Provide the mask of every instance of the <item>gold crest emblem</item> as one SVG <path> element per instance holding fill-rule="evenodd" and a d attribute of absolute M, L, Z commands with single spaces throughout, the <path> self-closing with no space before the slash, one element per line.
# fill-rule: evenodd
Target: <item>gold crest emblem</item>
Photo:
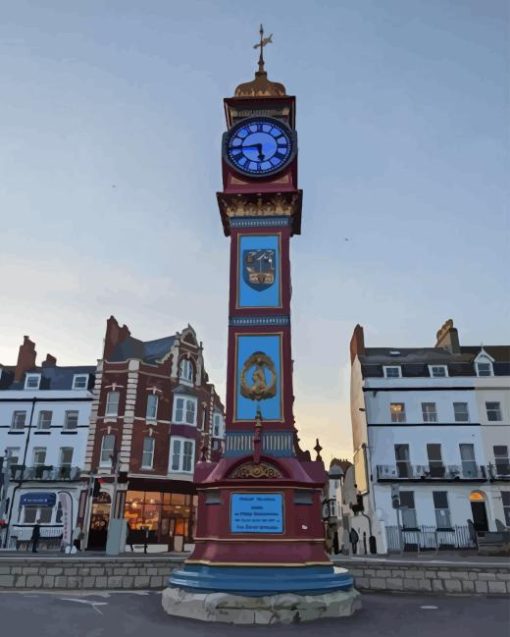
<path fill-rule="evenodd" d="M 258 401 L 274 397 L 276 395 L 277 379 L 277 375 L 274 363 L 271 358 L 262 352 L 258 351 L 253 353 L 244 363 L 241 373 L 241 395 L 246 398 Z"/>

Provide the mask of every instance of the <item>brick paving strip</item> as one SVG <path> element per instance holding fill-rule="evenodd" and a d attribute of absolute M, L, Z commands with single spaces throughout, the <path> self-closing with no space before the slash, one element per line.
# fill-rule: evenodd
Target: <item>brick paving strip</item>
<path fill-rule="evenodd" d="M 0 590 L 131 590 L 142 589 L 162 590 L 171 571 L 182 566 L 187 554 L 143 555 L 130 553 L 115 557 L 85 553 L 80 555 L 64 556 L 57 554 L 31 556 L 1 552 L 0 557 Z M 439 593 L 493 596 L 510 595 L 510 562 L 504 558 L 481 558 L 471 557 L 466 561 L 445 556 L 411 558 L 402 556 L 393 558 L 336 556 L 333 560 L 337 566 L 348 568 L 355 578 L 356 588 L 361 591 Z"/>

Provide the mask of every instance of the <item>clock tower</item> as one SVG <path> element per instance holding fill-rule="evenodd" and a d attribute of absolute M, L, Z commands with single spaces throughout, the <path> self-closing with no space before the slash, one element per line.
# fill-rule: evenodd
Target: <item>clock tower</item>
<path fill-rule="evenodd" d="M 336 591 L 354 595 L 352 578 L 345 569 L 335 569 L 325 551 L 322 512 L 323 490 L 327 477 L 319 452 L 315 461 L 299 448 L 293 413 L 290 299 L 291 295 L 290 239 L 301 232 L 302 191 L 298 188 L 298 144 L 295 123 L 296 99 L 279 83 L 268 80 L 262 49 L 272 38 L 264 38 L 261 26 L 260 56 L 254 80 L 237 86 L 234 96 L 224 99 L 226 130 L 222 139 L 222 166 L 223 188 L 217 197 L 224 233 L 230 240 L 230 278 L 225 452 L 217 464 L 207 460 L 207 449 L 203 449 L 193 477 L 198 491 L 198 510 L 194 550 L 183 569 L 173 572 L 166 598 L 186 593 L 222 592 L 247 598 L 292 593 L 299 595 L 319 595 Z"/>

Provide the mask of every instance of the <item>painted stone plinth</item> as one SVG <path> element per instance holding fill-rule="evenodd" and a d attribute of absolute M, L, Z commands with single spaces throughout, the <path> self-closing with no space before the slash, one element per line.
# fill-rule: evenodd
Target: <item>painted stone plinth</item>
<path fill-rule="evenodd" d="M 289 593 L 259 597 L 249 597 L 223 593 L 198 593 L 186 591 L 179 588 L 172 587 L 164 590 L 162 594 L 162 607 L 169 615 L 210 622 L 219 622 L 237 624 L 285 624 L 329 618 L 348 617 L 361 608 L 361 595 L 354 589 L 347 591 L 336 591 L 319 595 L 298 595 Z"/>

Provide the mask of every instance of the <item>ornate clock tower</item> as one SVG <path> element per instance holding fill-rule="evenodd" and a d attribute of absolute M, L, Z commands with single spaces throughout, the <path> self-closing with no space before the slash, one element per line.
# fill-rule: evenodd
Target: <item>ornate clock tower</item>
<path fill-rule="evenodd" d="M 287 593 L 318 595 L 333 591 L 352 591 L 352 577 L 343 569 L 335 569 L 324 550 L 324 530 L 322 520 L 322 491 L 327 478 L 321 458 L 311 462 L 309 453 L 299 449 L 293 414 L 290 301 L 291 297 L 290 239 L 301 231 L 302 192 L 298 187 L 298 149 L 295 122 L 296 97 L 287 95 L 284 85 L 269 80 L 264 67 L 263 48 L 272 38 L 264 38 L 261 26 L 260 56 L 254 80 L 237 86 L 234 97 L 224 99 L 227 129 L 222 138 L 223 189 L 217 196 L 224 233 L 230 240 L 230 278 L 226 433 L 225 454 L 218 463 L 208 462 L 206 448 L 193 476 L 198 492 L 198 511 L 194 550 L 183 569 L 172 573 L 166 597 L 182 592 L 222 592 L 249 598 Z"/>

